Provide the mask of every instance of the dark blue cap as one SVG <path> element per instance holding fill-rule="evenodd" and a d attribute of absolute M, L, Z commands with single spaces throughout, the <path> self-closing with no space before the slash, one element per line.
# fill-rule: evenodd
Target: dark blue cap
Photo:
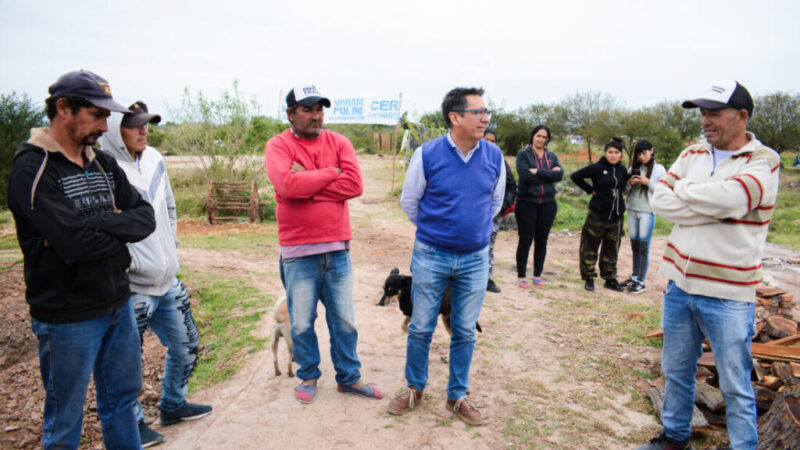
<path fill-rule="evenodd" d="M 129 109 L 114 101 L 111 92 L 110 86 L 105 79 L 89 71 L 83 70 L 66 73 L 59 78 L 48 90 L 51 96 L 56 97 L 74 97 L 83 98 L 95 106 L 109 110 L 124 113 L 130 113 Z"/>

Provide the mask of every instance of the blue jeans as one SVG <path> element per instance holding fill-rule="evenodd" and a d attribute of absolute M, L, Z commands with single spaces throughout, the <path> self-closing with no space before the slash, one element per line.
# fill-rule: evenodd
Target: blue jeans
<path fill-rule="evenodd" d="M 408 386 L 413 386 L 419 391 L 424 391 L 427 381 L 430 344 L 438 319 L 442 295 L 449 281 L 452 296 L 451 301 L 451 330 L 449 376 L 447 391 L 448 400 L 456 400 L 465 396 L 468 388 L 468 378 L 475 342 L 475 326 L 480 314 L 488 280 L 488 247 L 470 254 L 453 254 L 436 249 L 416 240 L 411 262 L 413 314 L 408 328 L 407 355 L 405 373 Z"/>
<path fill-rule="evenodd" d="M 650 242 L 655 224 L 656 218 L 652 212 L 650 213 L 632 210 L 628 210 L 628 229 L 633 251 L 633 274 L 632 279 L 642 284 L 644 284 L 649 265 L 649 256 Z"/>
<path fill-rule="evenodd" d="M 662 418 L 665 433 L 670 438 L 681 440 L 689 437 L 694 401 L 697 362 L 702 353 L 702 343 L 705 336 L 710 342 L 720 380 L 720 387 L 725 401 L 727 426 L 731 449 L 755 449 L 757 444 L 756 403 L 750 380 L 753 367 L 750 345 L 754 330 L 755 304 L 685 293 L 670 279 L 663 300 L 662 325 L 664 338 L 662 357 L 662 370 L 666 379 L 664 407 Z"/>
<path fill-rule="evenodd" d="M 45 392 L 42 442 L 43 448 L 79 448 L 83 411 L 90 376 L 94 374 L 97 402 L 97 413 L 101 421 L 105 447 L 111 449 L 140 449 L 140 444 L 137 424 L 132 407 L 141 387 L 141 355 L 132 308 L 129 302 L 109 315 L 75 323 L 48 323 L 31 318 L 31 327 L 39 342 L 40 369 Z"/>
<path fill-rule="evenodd" d="M 173 411 L 183 407 L 188 387 L 188 381 L 196 364 L 198 349 L 198 332 L 190 308 L 190 300 L 187 290 L 181 281 L 175 278 L 172 285 L 166 293 L 161 296 L 152 296 L 134 293 L 130 299 L 134 309 L 141 345 L 145 331 L 148 325 L 167 349 L 165 358 L 160 409 L 167 411 Z M 139 422 L 145 418 L 138 397 L 133 408 Z"/>
<path fill-rule="evenodd" d="M 336 372 L 335 378 L 338 385 L 353 385 L 360 379 L 360 362 L 356 351 L 358 334 L 354 323 L 353 280 L 352 266 L 348 249 L 295 258 L 286 258 L 280 260 L 280 274 L 287 298 L 295 360 L 300 367 L 296 374 L 302 380 L 318 379 L 321 375 L 319 345 L 314 325 L 317 315 L 317 302 L 321 301 L 325 308 L 327 326 L 329 330 L 331 359 Z"/>

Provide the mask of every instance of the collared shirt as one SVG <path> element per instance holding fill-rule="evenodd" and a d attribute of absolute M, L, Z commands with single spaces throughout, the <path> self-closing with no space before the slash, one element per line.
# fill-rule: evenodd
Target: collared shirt
<path fill-rule="evenodd" d="M 424 195 L 427 187 L 427 181 L 425 177 L 422 157 L 421 146 L 415 150 L 411 160 L 406 175 L 406 179 L 401 199 L 401 207 L 404 212 L 415 225 L 416 223 L 420 201 Z M 506 173 L 505 164 L 501 164 L 501 171 L 495 183 L 492 200 L 492 217 L 496 216 L 500 210 L 503 202 L 505 187 L 505 183 Z M 456 145 L 453 140 L 449 131 L 446 137 L 453 151 L 466 163 L 471 159 L 475 151 L 479 147 L 480 141 L 465 155 L 462 152 Z"/>

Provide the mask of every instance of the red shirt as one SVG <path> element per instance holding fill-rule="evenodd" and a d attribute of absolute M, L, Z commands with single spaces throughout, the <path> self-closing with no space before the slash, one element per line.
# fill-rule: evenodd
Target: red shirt
<path fill-rule="evenodd" d="M 296 137 L 289 129 L 267 141 L 265 152 L 265 169 L 274 188 L 277 205 L 276 214 L 278 225 L 278 242 L 282 246 L 351 240 L 347 200 L 362 195 L 363 185 L 359 165 L 352 145 L 348 139 L 337 133 L 324 129 L 315 140 L 307 140 Z M 294 161 L 306 168 L 305 172 L 293 173 L 289 171 Z M 342 170 L 340 175 L 336 168 Z"/>

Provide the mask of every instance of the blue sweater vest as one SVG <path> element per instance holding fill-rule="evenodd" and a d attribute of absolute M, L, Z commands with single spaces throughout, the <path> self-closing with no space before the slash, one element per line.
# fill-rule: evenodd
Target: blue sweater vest
<path fill-rule="evenodd" d="M 492 207 L 493 191 L 500 175 L 502 160 L 502 154 L 482 139 L 470 160 L 466 164 L 456 152 L 461 150 L 452 147 L 446 135 L 422 145 L 422 158 L 427 187 L 419 205 L 416 236 L 421 242 L 447 252 L 458 254 L 468 254 L 482 249 L 488 245 L 492 229 Z"/>

